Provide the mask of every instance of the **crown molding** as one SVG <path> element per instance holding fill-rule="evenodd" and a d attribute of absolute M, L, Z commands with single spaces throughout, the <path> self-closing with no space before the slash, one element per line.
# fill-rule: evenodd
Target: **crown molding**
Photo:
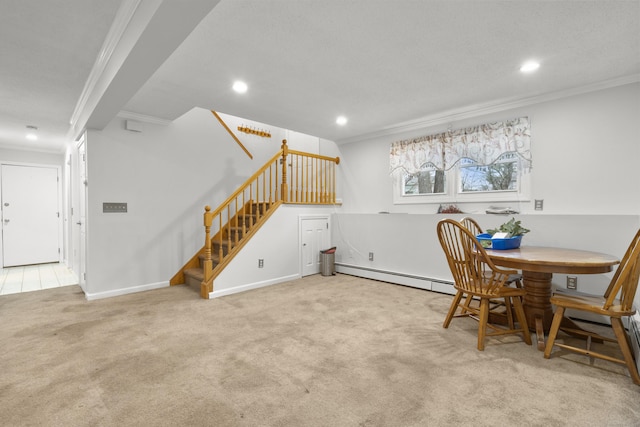
<path fill-rule="evenodd" d="M 73 113 L 70 119 L 70 124 L 72 128 L 76 128 L 80 117 L 100 80 L 108 66 L 113 54 L 121 40 L 130 22 L 142 0 L 123 0 L 118 10 L 100 51 L 79 98 Z"/>
<path fill-rule="evenodd" d="M 339 145 L 396 135 L 417 130 L 425 129 L 429 127 L 503 111 L 527 106 L 597 91 L 628 84 L 640 82 L 640 73 L 599 82 L 579 87 L 523 98 L 509 98 L 473 105 L 451 110 L 417 119 L 385 127 L 377 131 L 335 141 Z"/>

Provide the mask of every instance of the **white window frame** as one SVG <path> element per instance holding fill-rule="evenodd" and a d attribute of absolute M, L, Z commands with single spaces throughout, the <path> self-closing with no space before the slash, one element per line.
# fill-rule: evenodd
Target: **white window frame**
<path fill-rule="evenodd" d="M 393 204 L 418 204 L 469 203 L 485 202 L 489 203 L 496 202 L 526 202 L 531 200 L 531 184 L 532 172 L 528 173 L 523 173 L 522 168 L 518 167 L 518 176 L 517 185 L 515 190 L 503 190 L 480 192 L 468 192 L 464 193 L 459 190 L 461 186 L 460 181 L 460 170 L 457 165 L 445 173 L 445 193 L 421 194 L 415 194 L 403 195 L 403 180 L 404 174 L 398 171 L 393 174 L 395 181 L 393 187 Z"/>

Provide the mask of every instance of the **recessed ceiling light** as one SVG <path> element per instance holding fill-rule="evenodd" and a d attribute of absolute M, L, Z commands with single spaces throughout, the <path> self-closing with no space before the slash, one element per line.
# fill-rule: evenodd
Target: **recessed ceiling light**
<path fill-rule="evenodd" d="M 529 73 L 537 70 L 540 66 L 539 62 L 533 61 L 527 61 L 520 67 L 520 71 L 524 73 Z"/>
<path fill-rule="evenodd" d="M 27 128 L 27 132 L 26 137 L 28 140 L 35 141 L 38 139 L 37 132 L 38 127 L 31 125 L 27 125 L 26 128 Z"/>
<path fill-rule="evenodd" d="M 232 87 L 235 92 L 240 93 L 246 93 L 248 89 L 248 88 L 247 84 L 241 81 L 235 81 Z"/>
<path fill-rule="evenodd" d="M 339 125 L 345 125 L 347 122 L 347 118 L 343 116 L 339 116 L 338 118 L 337 116 L 336 123 Z"/>

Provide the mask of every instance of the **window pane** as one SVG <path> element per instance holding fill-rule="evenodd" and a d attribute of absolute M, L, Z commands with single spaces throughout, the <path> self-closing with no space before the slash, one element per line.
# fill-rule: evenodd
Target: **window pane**
<path fill-rule="evenodd" d="M 477 165 L 473 164 L 469 165 L 472 161 L 461 162 L 460 171 L 461 192 L 500 191 L 517 190 L 517 180 L 518 176 L 517 161 L 512 161 L 497 163 L 490 165 Z"/>
<path fill-rule="evenodd" d="M 403 179 L 403 195 L 434 194 L 443 194 L 445 187 L 445 180 L 444 171 L 432 170 L 425 171 L 421 171 L 415 174 L 405 175 Z"/>

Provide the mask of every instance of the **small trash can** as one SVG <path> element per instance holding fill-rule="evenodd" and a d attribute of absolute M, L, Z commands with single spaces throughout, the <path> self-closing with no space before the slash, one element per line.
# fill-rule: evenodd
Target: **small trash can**
<path fill-rule="evenodd" d="M 332 248 L 320 251 L 320 267 L 322 276 L 326 276 L 335 275 L 335 255 L 336 247 L 332 247 Z"/>

